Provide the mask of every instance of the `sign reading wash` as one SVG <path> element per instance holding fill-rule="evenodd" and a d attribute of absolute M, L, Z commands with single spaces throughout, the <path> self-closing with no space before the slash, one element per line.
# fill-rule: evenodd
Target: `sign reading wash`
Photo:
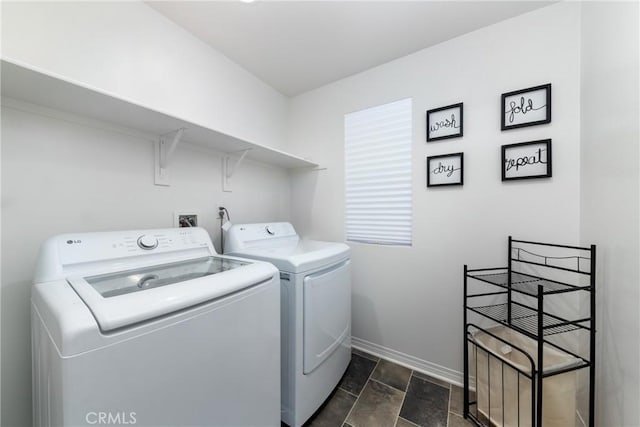
<path fill-rule="evenodd" d="M 430 110 L 426 112 L 427 142 L 463 136 L 463 103 L 459 103 Z"/>

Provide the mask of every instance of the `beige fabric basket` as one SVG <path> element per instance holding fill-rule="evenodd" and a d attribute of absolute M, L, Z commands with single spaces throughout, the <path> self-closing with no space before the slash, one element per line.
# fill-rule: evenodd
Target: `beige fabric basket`
<path fill-rule="evenodd" d="M 478 411 L 494 425 L 508 427 L 531 427 L 532 413 L 531 379 L 517 372 L 514 366 L 530 375 L 531 371 L 531 363 L 528 358 L 514 347 L 524 350 L 537 364 L 537 341 L 504 326 L 499 326 L 486 330 L 515 346 L 507 345 L 484 332 L 478 331 L 472 335 L 478 349 L 470 353 L 470 366 L 473 370 L 477 366 L 477 385 L 476 394 Z M 576 401 L 576 372 L 572 371 L 543 379 L 543 411 L 542 415 L 544 427 L 575 427 Z M 543 363 L 545 373 L 578 364 L 581 360 L 544 344 Z M 470 388 L 476 388 L 476 383 L 472 378 Z M 477 365 L 472 358 L 477 357 Z"/>

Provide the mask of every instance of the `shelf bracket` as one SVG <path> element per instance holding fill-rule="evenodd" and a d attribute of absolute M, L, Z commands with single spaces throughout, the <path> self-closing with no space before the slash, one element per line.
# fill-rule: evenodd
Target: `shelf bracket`
<path fill-rule="evenodd" d="M 155 145 L 155 185 L 170 186 L 169 179 L 168 169 L 171 159 L 176 148 L 179 143 L 186 128 L 181 128 L 174 131 L 161 135 Z M 172 139 L 170 139 L 171 134 L 174 134 Z"/>
<path fill-rule="evenodd" d="M 249 148 L 235 153 L 241 153 L 240 157 L 233 163 L 233 158 L 230 153 L 225 154 L 222 159 L 222 186 L 224 192 L 231 192 L 231 179 L 236 171 L 238 170 L 241 164 L 251 149 Z"/>

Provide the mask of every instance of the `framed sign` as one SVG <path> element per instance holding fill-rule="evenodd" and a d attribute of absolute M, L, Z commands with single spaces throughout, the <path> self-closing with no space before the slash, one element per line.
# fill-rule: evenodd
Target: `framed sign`
<path fill-rule="evenodd" d="M 525 179 L 548 177 L 552 177 L 552 162 L 551 139 L 527 142 L 507 145 L 502 145 L 502 181 Z"/>
<path fill-rule="evenodd" d="M 501 131 L 517 128 L 537 125 L 551 122 L 551 84 L 542 85 L 521 90 L 505 93 L 501 95 Z"/>
<path fill-rule="evenodd" d="M 463 137 L 463 103 L 455 104 L 426 111 L 427 142 L 458 137 Z"/>
<path fill-rule="evenodd" d="M 463 185 L 463 153 L 456 153 L 427 157 L 427 187 L 454 185 Z"/>

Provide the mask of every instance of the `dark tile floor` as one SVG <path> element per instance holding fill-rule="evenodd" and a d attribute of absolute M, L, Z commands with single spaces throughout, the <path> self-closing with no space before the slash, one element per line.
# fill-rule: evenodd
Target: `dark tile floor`
<path fill-rule="evenodd" d="M 473 425 L 462 417 L 462 402 L 463 394 L 461 388 L 363 352 L 354 350 L 351 362 L 342 380 L 327 401 L 306 424 L 307 427 L 463 427 Z"/>

